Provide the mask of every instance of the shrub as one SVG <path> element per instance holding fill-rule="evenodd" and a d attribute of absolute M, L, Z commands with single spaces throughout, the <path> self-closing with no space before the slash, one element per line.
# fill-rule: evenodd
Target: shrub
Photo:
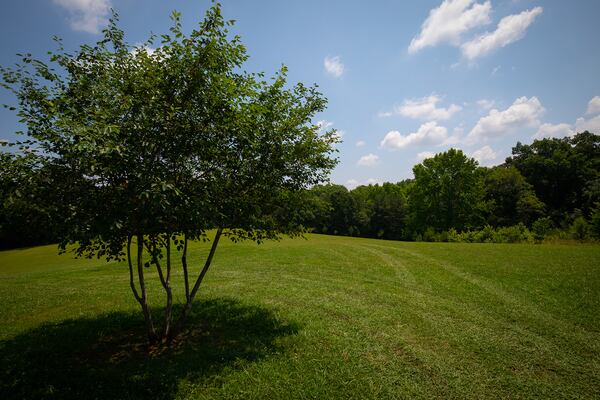
<path fill-rule="evenodd" d="M 600 239 L 600 202 L 597 202 L 592 210 L 591 217 L 590 229 L 591 233 L 595 238 Z"/>
<path fill-rule="evenodd" d="M 435 231 L 432 227 L 428 227 L 423 234 L 422 239 L 423 241 L 430 242 L 435 242 L 436 240 L 436 235 Z"/>
<path fill-rule="evenodd" d="M 582 241 L 586 240 L 589 236 L 589 226 L 585 218 L 581 217 L 577 217 L 573 222 L 571 226 L 571 233 L 573 238 L 577 240 Z"/>
<path fill-rule="evenodd" d="M 532 228 L 531 230 L 533 234 L 535 240 L 539 242 L 543 241 L 546 236 L 551 232 L 554 227 L 554 224 L 550 217 L 544 217 L 538 219 L 532 224 Z"/>
<path fill-rule="evenodd" d="M 460 242 L 461 240 L 461 235 L 453 228 L 451 228 L 446 234 L 447 241 L 450 242 Z"/>
<path fill-rule="evenodd" d="M 514 243 L 527 242 L 532 241 L 533 237 L 529 231 L 522 222 L 518 224 L 513 226 L 499 228 L 495 233 L 493 239 L 494 243 Z"/>
<path fill-rule="evenodd" d="M 475 232 L 473 238 L 473 242 L 486 243 L 490 243 L 494 241 L 493 239 L 494 239 L 495 232 L 494 228 L 489 225 L 487 225 L 482 229 L 480 230 Z"/>

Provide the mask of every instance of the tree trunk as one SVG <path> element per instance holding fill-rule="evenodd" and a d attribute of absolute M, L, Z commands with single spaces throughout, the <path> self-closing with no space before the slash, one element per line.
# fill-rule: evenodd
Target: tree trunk
<path fill-rule="evenodd" d="M 185 288 L 186 302 L 189 302 L 190 295 L 189 288 L 188 267 L 187 269 L 187 252 L 188 240 L 187 233 L 185 233 L 184 236 L 184 244 L 182 256 L 181 258 L 184 276 L 184 284 Z"/>
<path fill-rule="evenodd" d="M 213 258 L 216 251 L 217 246 L 222 233 L 222 228 L 218 228 L 209 253 L 204 266 L 200 274 L 197 279 L 181 314 L 176 325 L 174 330 L 172 331 L 172 335 L 176 335 L 184 326 L 191 310 L 193 301 L 208 270 L 211 264 Z"/>
<path fill-rule="evenodd" d="M 141 300 L 140 302 L 144 316 L 146 324 L 148 337 L 151 344 L 156 341 L 156 333 L 152 319 L 150 310 L 147 303 L 147 296 L 144 277 L 143 264 L 143 252 L 144 240 L 143 235 L 139 234 L 137 236 L 137 266 L 140 288 L 141 294 L 140 298 Z"/>
<path fill-rule="evenodd" d="M 166 242 L 166 268 L 165 289 L 167 293 L 167 303 L 165 313 L 165 323 L 163 335 L 163 340 L 170 340 L 171 336 L 170 335 L 172 319 L 172 308 L 173 300 L 172 289 L 170 284 L 171 268 L 171 250 L 170 246 L 171 242 L 170 234 L 168 232 Z"/>

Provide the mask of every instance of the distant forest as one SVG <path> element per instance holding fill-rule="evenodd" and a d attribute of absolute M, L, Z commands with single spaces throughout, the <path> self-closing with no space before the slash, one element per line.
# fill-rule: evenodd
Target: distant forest
<path fill-rule="evenodd" d="M 536 140 L 530 145 L 518 143 L 503 164 L 489 168 L 480 166 L 460 150 L 452 149 L 434 156 L 413 167 L 414 178 L 395 183 L 363 186 L 350 190 L 340 185 L 325 185 L 317 186 L 308 191 L 303 224 L 316 233 L 414 241 L 517 242 L 541 241 L 546 238 L 586 240 L 600 237 L 600 136 L 586 131 L 571 137 Z"/>
<path fill-rule="evenodd" d="M 303 206 L 298 209 L 298 202 L 293 202 L 295 209 L 283 210 L 296 224 L 300 223 L 309 231 L 326 234 L 413 241 L 509 242 L 538 242 L 550 239 L 588 240 L 600 238 L 600 136 L 586 131 L 571 137 L 536 140 L 530 145 L 517 143 L 504 163 L 490 168 L 479 166 L 476 160 L 468 157 L 460 150 L 451 149 L 413 166 L 414 178 L 394 183 L 363 186 L 350 190 L 340 184 L 319 185 L 301 192 Z M 55 242 L 59 239 L 52 215 L 40 205 L 39 199 L 27 201 L 27 195 L 20 194 L 20 201 L 14 201 L 14 191 L 28 192 L 27 174 L 19 175 L 19 165 L 10 162 L 10 154 L 3 153 L 4 174 L 0 174 L 0 203 L 3 212 L 0 216 L 0 247 L 6 248 Z"/>

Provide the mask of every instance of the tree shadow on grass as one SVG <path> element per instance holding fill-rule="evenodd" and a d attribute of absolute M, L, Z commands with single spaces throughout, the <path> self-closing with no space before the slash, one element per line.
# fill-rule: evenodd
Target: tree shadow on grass
<path fill-rule="evenodd" d="M 174 398 L 181 380 L 200 382 L 218 374 L 225 368 L 234 368 L 247 362 L 256 361 L 268 355 L 282 350 L 276 343 L 277 338 L 297 333 L 298 325 L 282 322 L 269 310 L 261 307 L 244 305 L 232 299 L 221 298 L 197 303 L 194 307 L 195 312 L 189 319 L 189 329 L 171 349 L 148 349 L 141 313 L 127 313 L 119 312 L 102 315 L 92 319 L 87 318 L 68 320 L 57 324 L 45 325 L 23 333 L 12 339 L 0 342 L 0 399 L 56 398 L 100 399 L 115 398 Z"/>

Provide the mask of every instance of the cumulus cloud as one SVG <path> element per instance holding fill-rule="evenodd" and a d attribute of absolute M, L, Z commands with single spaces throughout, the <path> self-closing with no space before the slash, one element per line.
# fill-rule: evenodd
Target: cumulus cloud
<path fill-rule="evenodd" d="M 540 126 L 538 130 L 534 135 L 534 139 L 553 138 L 558 138 L 568 136 L 572 136 L 574 133 L 570 124 L 565 123 L 555 124 L 545 123 Z"/>
<path fill-rule="evenodd" d="M 373 178 L 369 178 L 366 180 L 366 184 L 369 185 L 381 185 L 383 183 L 382 180 Z"/>
<path fill-rule="evenodd" d="M 439 144 L 444 142 L 448 138 L 447 128 L 440 126 L 439 127 L 435 121 L 430 121 L 420 126 L 417 131 L 404 136 L 397 131 L 392 131 L 388 132 L 380 144 L 380 147 L 395 150 L 404 148 L 408 146 L 422 144 Z"/>
<path fill-rule="evenodd" d="M 375 166 L 379 161 L 379 156 L 376 155 L 372 153 L 363 156 L 358 160 L 357 165 L 361 166 L 370 167 Z"/>
<path fill-rule="evenodd" d="M 413 38 L 408 48 L 408 53 L 414 53 L 428 46 L 434 46 L 441 43 L 450 43 L 457 46 L 460 45 L 461 35 L 474 28 L 490 23 L 491 1 L 486 1 L 483 3 L 476 3 L 472 0 L 444 0 L 440 6 L 431 10 L 427 18 L 422 25 L 420 34 Z"/>
<path fill-rule="evenodd" d="M 360 141 L 357 141 L 355 145 L 357 146 L 355 147 L 362 147 L 366 145 L 366 142 L 362 140 L 358 140 Z"/>
<path fill-rule="evenodd" d="M 324 67 L 327 73 L 331 75 L 336 78 L 340 77 L 344 74 L 345 67 L 341 60 L 339 56 L 331 57 L 327 56 L 324 60 Z"/>
<path fill-rule="evenodd" d="M 586 130 L 593 133 L 600 134 L 600 115 L 595 116 L 595 117 L 588 119 L 582 117 L 577 119 L 575 123 L 575 131 L 578 133 L 586 131 Z"/>
<path fill-rule="evenodd" d="M 349 179 L 346 183 L 346 187 L 351 190 L 357 187 L 360 183 L 358 180 L 354 179 Z"/>
<path fill-rule="evenodd" d="M 479 119 L 475 126 L 470 132 L 467 138 L 467 143 L 474 143 L 481 139 L 497 137 L 510 133 L 519 128 L 532 127 L 538 127 L 540 124 L 540 118 L 545 111 L 537 97 L 520 97 L 506 110 L 500 111 L 496 109 L 492 109 L 487 115 Z"/>
<path fill-rule="evenodd" d="M 73 30 L 86 32 L 94 34 L 99 33 L 100 29 L 106 25 L 108 21 L 108 15 L 112 6 L 110 0 L 53 0 L 54 4 L 58 5 L 67 10 L 69 14 L 69 25 Z"/>
<path fill-rule="evenodd" d="M 600 113 L 600 96 L 595 96 L 589 101 L 587 109 L 587 114 L 595 114 Z"/>
<path fill-rule="evenodd" d="M 373 185 L 382 184 L 382 180 L 373 178 L 368 179 L 362 182 L 356 179 L 350 179 L 346 182 L 345 186 L 350 190 L 362 185 Z"/>
<path fill-rule="evenodd" d="M 345 131 L 341 130 L 335 130 L 334 134 L 333 135 L 336 139 L 340 140 L 344 137 L 345 133 Z"/>
<path fill-rule="evenodd" d="M 320 120 L 316 122 L 319 132 L 324 132 L 333 125 L 333 122 L 325 120 Z"/>
<path fill-rule="evenodd" d="M 429 151 L 425 151 L 417 154 L 417 162 L 419 162 L 419 163 L 428 158 L 431 158 L 435 156 L 435 153 Z"/>
<path fill-rule="evenodd" d="M 477 103 L 478 107 L 483 110 L 490 110 L 495 105 L 495 101 L 494 100 L 482 99 L 480 100 L 478 100 Z"/>
<path fill-rule="evenodd" d="M 496 160 L 498 155 L 493 150 L 490 146 L 486 145 L 476 150 L 472 153 L 472 157 L 477 160 L 480 164 L 487 164 Z"/>
<path fill-rule="evenodd" d="M 532 9 L 524 11 L 519 14 L 510 15 L 501 19 L 495 31 L 491 32 L 487 32 L 476 38 L 461 45 L 461 49 L 464 56 L 471 60 L 487 54 L 498 48 L 504 47 L 523 38 L 527 29 L 533 22 L 537 16 L 543 12 L 543 7 L 536 7 Z"/>
<path fill-rule="evenodd" d="M 461 106 L 452 103 L 448 108 L 438 107 L 436 106 L 441 100 L 440 96 L 435 95 L 425 97 L 416 99 L 406 99 L 401 106 L 395 107 L 393 112 L 380 113 L 379 116 L 386 117 L 394 115 L 401 115 L 405 117 L 430 121 L 446 120 L 451 118 L 453 115 L 462 110 Z"/>

